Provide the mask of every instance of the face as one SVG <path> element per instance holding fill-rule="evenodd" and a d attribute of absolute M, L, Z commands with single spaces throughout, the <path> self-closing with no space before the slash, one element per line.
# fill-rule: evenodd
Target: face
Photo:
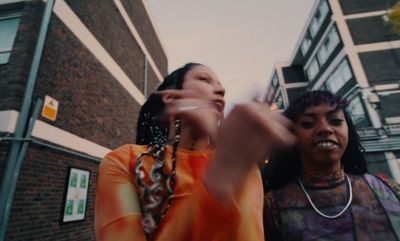
<path fill-rule="evenodd" d="M 225 106 L 224 96 L 225 94 L 225 90 L 222 86 L 214 72 L 206 66 L 201 65 L 197 65 L 190 70 L 186 73 L 182 87 L 183 89 L 196 91 L 202 99 L 209 101 L 213 104 L 218 111 L 222 114 Z"/>
<path fill-rule="evenodd" d="M 307 108 L 295 121 L 295 128 L 294 130 L 299 142 L 298 146 L 304 169 L 308 167 L 314 169 L 335 168 L 340 167 L 340 160 L 348 144 L 348 127 L 342 110 L 335 110 L 335 106 L 331 106 L 327 104 L 320 104 L 320 105 Z"/>

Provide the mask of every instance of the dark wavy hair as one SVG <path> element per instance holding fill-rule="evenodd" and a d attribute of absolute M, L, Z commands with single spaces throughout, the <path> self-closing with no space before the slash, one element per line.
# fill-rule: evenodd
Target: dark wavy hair
<path fill-rule="evenodd" d="M 160 115 L 161 115 L 165 108 L 165 104 L 162 99 L 162 97 L 156 92 L 169 89 L 182 89 L 183 82 L 185 77 L 186 73 L 196 66 L 202 65 L 198 63 L 189 63 L 174 71 L 170 74 L 164 78 L 163 82 L 158 86 L 155 93 L 152 93 L 143 105 L 140 111 L 137 123 L 136 144 L 143 145 L 147 145 L 154 144 L 160 142 L 166 141 L 168 137 L 168 131 L 169 125 L 159 119 Z"/>
<path fill-rule="evenodd" d="M 327 104 L 331 106 L 335 106 L 337 110 L 342 110 L 348 127 L 348 144 L 341 159 L 341 163 L 346 173 L 355 174 L 363 174 L 367 172 L 367 168 L 365 159 L 363 155 L 364 150 L 360 143 L 359 136 L 347 110 L 348 102 L 340 97 L 327 91 L 308 91 L 294 100 L 284 112 L 283 114 L 291 120 L 294 121 L 308 108 L 322 104 Z M 299 153 L 296 147 L 289 151 L 274 154 L 268 164 L 262 166 L 262 171 L 265 191 L 280 189 L 290 182 L 300 177 L 302 167 Z"/>

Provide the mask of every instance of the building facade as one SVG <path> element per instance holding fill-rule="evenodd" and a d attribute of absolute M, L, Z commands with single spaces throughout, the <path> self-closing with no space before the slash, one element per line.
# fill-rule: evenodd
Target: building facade
<path fill-rule="evenodd" d="M 94 240 L 93 219 L 95 191 L 99 162 L 108 151 L 126 143 L 134 143 L 138 111 L 148 95 L 158 84 L 167 73 L 167 58 L 143 0 L 115 0 L 93 1 L 69 0 L 1 0 L 0 5 L 0 164 L 1 186 L 0 213 L 1 221 L 0 240 Z"/>
<path fill-rule="evenodd" d="M 400 101 L 400 35 L 393 32 L 391 26 L 387 21 L 387 15 L 390 8 L 395 4 L 397 0 L 321 0 L 316 2 L 292 56 L 289 62 L 276 64 L 267 91 L 266 101 L 278 109 L 284 109 L 295 98 L 306 90 L 328 90 L 346 98 L 350 101 L 348 109 L 354 122 L 358 127 L 370 173 L 384 173 L 400 181 L 400 109 L 397 105 Z"/>

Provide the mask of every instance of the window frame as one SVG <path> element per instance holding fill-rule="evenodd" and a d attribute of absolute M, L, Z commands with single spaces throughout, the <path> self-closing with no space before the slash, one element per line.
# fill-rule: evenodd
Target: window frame
<path fill-rule="evenodd" d="M 309 29 L 311 37 L 314 38 L 317 34 L 319 31 L 322 24 L 328 15 L 329 13 L 329 6 L 326 0 L 323 0 L 318 7 L 318 8 L 311 21 Z M 324 12 L 321 11 L 324 10 Z M 318 17 L 316 16 L 319 15 Z"/>
<path fill-rule="evenodd" d="M 21 15 L 21 13 L 17 12 L 14 12 L 10 13 L 0 13 L 0 22 L 3 21 L 5 21 L 11 19 L 18 19 L 15 30 L 15 32 L 11 33 L 14 35 L 10 44 L 9 48 L 0 48 L 0 65 L 7 64 L 8 64 L 10 59 L 13 48 L 14 48 L 15 40 L 17 36 L 20 23 Z M 4 59 L 4 60 L 2 59 L 3 57 Z"/>
<path fill-rule="evenodd" d="M 349 113 L 351 119 L 354 124 L 355 125 L 360 128 L 367 127 L 371 126 L 370 125 L 366 110 L 363 102 L 361 98 L 361 96 L 357 95 L 349 101 L 349 104 L 347 108 L 347 112 Z M 362 114 L 356 114 L 354 110 L 358 107 L 359 110 L 361 110 Z M 356 105 L 355 103 L 354 105 L 354 101 L 357 101 Z M 362 116 L 361 118 L 359 117 Z M 358 121 L 357 119 L 358 117 Z"/>
<path fill-rule="evenodd" d="M 308 52 L 308 51 L 310 48 L 312 44 L 312 37 L 310 35 L 309 31 L 307 31 L 305 36 L 301 44 L 300 49 L 303 56 L 305 56 Z"/>
<path fill-rule="evenodd" d="M 318 74 L 320 70 L 320 66 L 317 58 L 313 57 L 313 58 L 310 63 L 307 69 L 306 70 L 307 76 L 309 80 L 309 81 L 313 81 Z M 312 71 L 314 72 L 311 72 Z M 310 74 L 311 73 L 313 74 Z"/>
<path fill-rule="evenodd" d="M 337 29 L 335 25 L 333 25 L 326 36 L 317 52 L 317 57 L 321 66 L 324 65 L 341 41 L 338 30 Z"/>
<path fill-rule="evenodd" d="M 326 88 L 330 91 L 334 93 L 335 93 L 341 89 L 345 84 L 353 78 L 354 78 L 354 74 L 351 69 L 351 67 L 347 58 L 344 58 L 337 66 L 328 77 L 325 82 Z M 348 76 L 344 73 L 348 72 L 350 75 Z M 341 77 L 339 78 L 340 82 L 339 83 L 338 78 L 337 76 Z M 333 84 L 330 83 L 335 83 Z"/>

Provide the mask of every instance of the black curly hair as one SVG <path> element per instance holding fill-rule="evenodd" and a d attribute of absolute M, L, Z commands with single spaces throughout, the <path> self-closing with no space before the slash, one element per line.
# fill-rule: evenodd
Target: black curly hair
<path fill-rule="evenodd" d="M 147 145 L 165 141 L 168 136 L 168 131 L 169 125 L 158 118 L 165 108 L 165 104 L 162 99 L 162 97 L 156 92 L 169 89 L 182 89 L 184 78 L 187 72 L 193 68 L 202 64 L 196 63 L 189 63 L 174 71 L 170 75 L 166 76 L 162 83 L 158 86 L 155 93 L 152 93 L 143 105 L 140 111 L 139 116 L 137 123 L 136 144 L 143 145 Z"/>
<path fill-rule="evenodd" d="M 147 151 L 137 156 L 136 166 L 134 172 L 136 176 L 136 180 L 140 195 L 140 204 L 142 212 L 142 217 L 141 222 L 148 239 L 150 240 L 159 224 L 165 215 L 171 204 L 176 182 L 175 178 L 176 174 L 177 148 L 179 144 L 180 136 L 180 119 L 175 120 L 175 137 L 172 143 L 172 170 L 168 173 L 164 172 L 165 156 L 165 151 L 168 144 L 169 127 L 169 123 L 160 120 L 160 116 L 165 108 L 165 104 L 162 99 L 161 95 L 155 92 L 146 100 L 140 111 L 137 126 L 136 143 L 140 145 L 147 145 Z M 157 91 L 169 89 L 181 89 L 186 75 L 188 71 L 201 64 L 193 63 L 189 63 L 169 74 L 158 87 Z M 144 156 L 150 156 L 154 161 L 150 171 L 147 175 L 144 169 Z M 144 181 L 146 174 L 152 182 L 149 184 Z"/>
<path fill-rule="evenodd" d="M 348 102 L 340 97 L 328 91 L 307 91 L 302 95 L 295 99 L 284 112 L 283 114 L 291 120 L 294 121 L 308 108 L 322 104 L 327 104 L 331 106 L 335 106 L 337 110 L 342 110 L 348 127 L 348 144 L 341 159 L 341 163 L 346 173 L 355 174 L 363 174 L 367 172 L 367 168 L 365 159 L 363 155 L 364 150 L 361 145 L 357 131 L 346 109 Z M 268 164 L 261 167 L 263 176 L 265 191 L 274 190 L 281 188 L 290 182 L 298 178 L 301 173 L 301 163 L 300 156 L 297 149 L 293 148 L 292 150 L 274 154 Z"/>

